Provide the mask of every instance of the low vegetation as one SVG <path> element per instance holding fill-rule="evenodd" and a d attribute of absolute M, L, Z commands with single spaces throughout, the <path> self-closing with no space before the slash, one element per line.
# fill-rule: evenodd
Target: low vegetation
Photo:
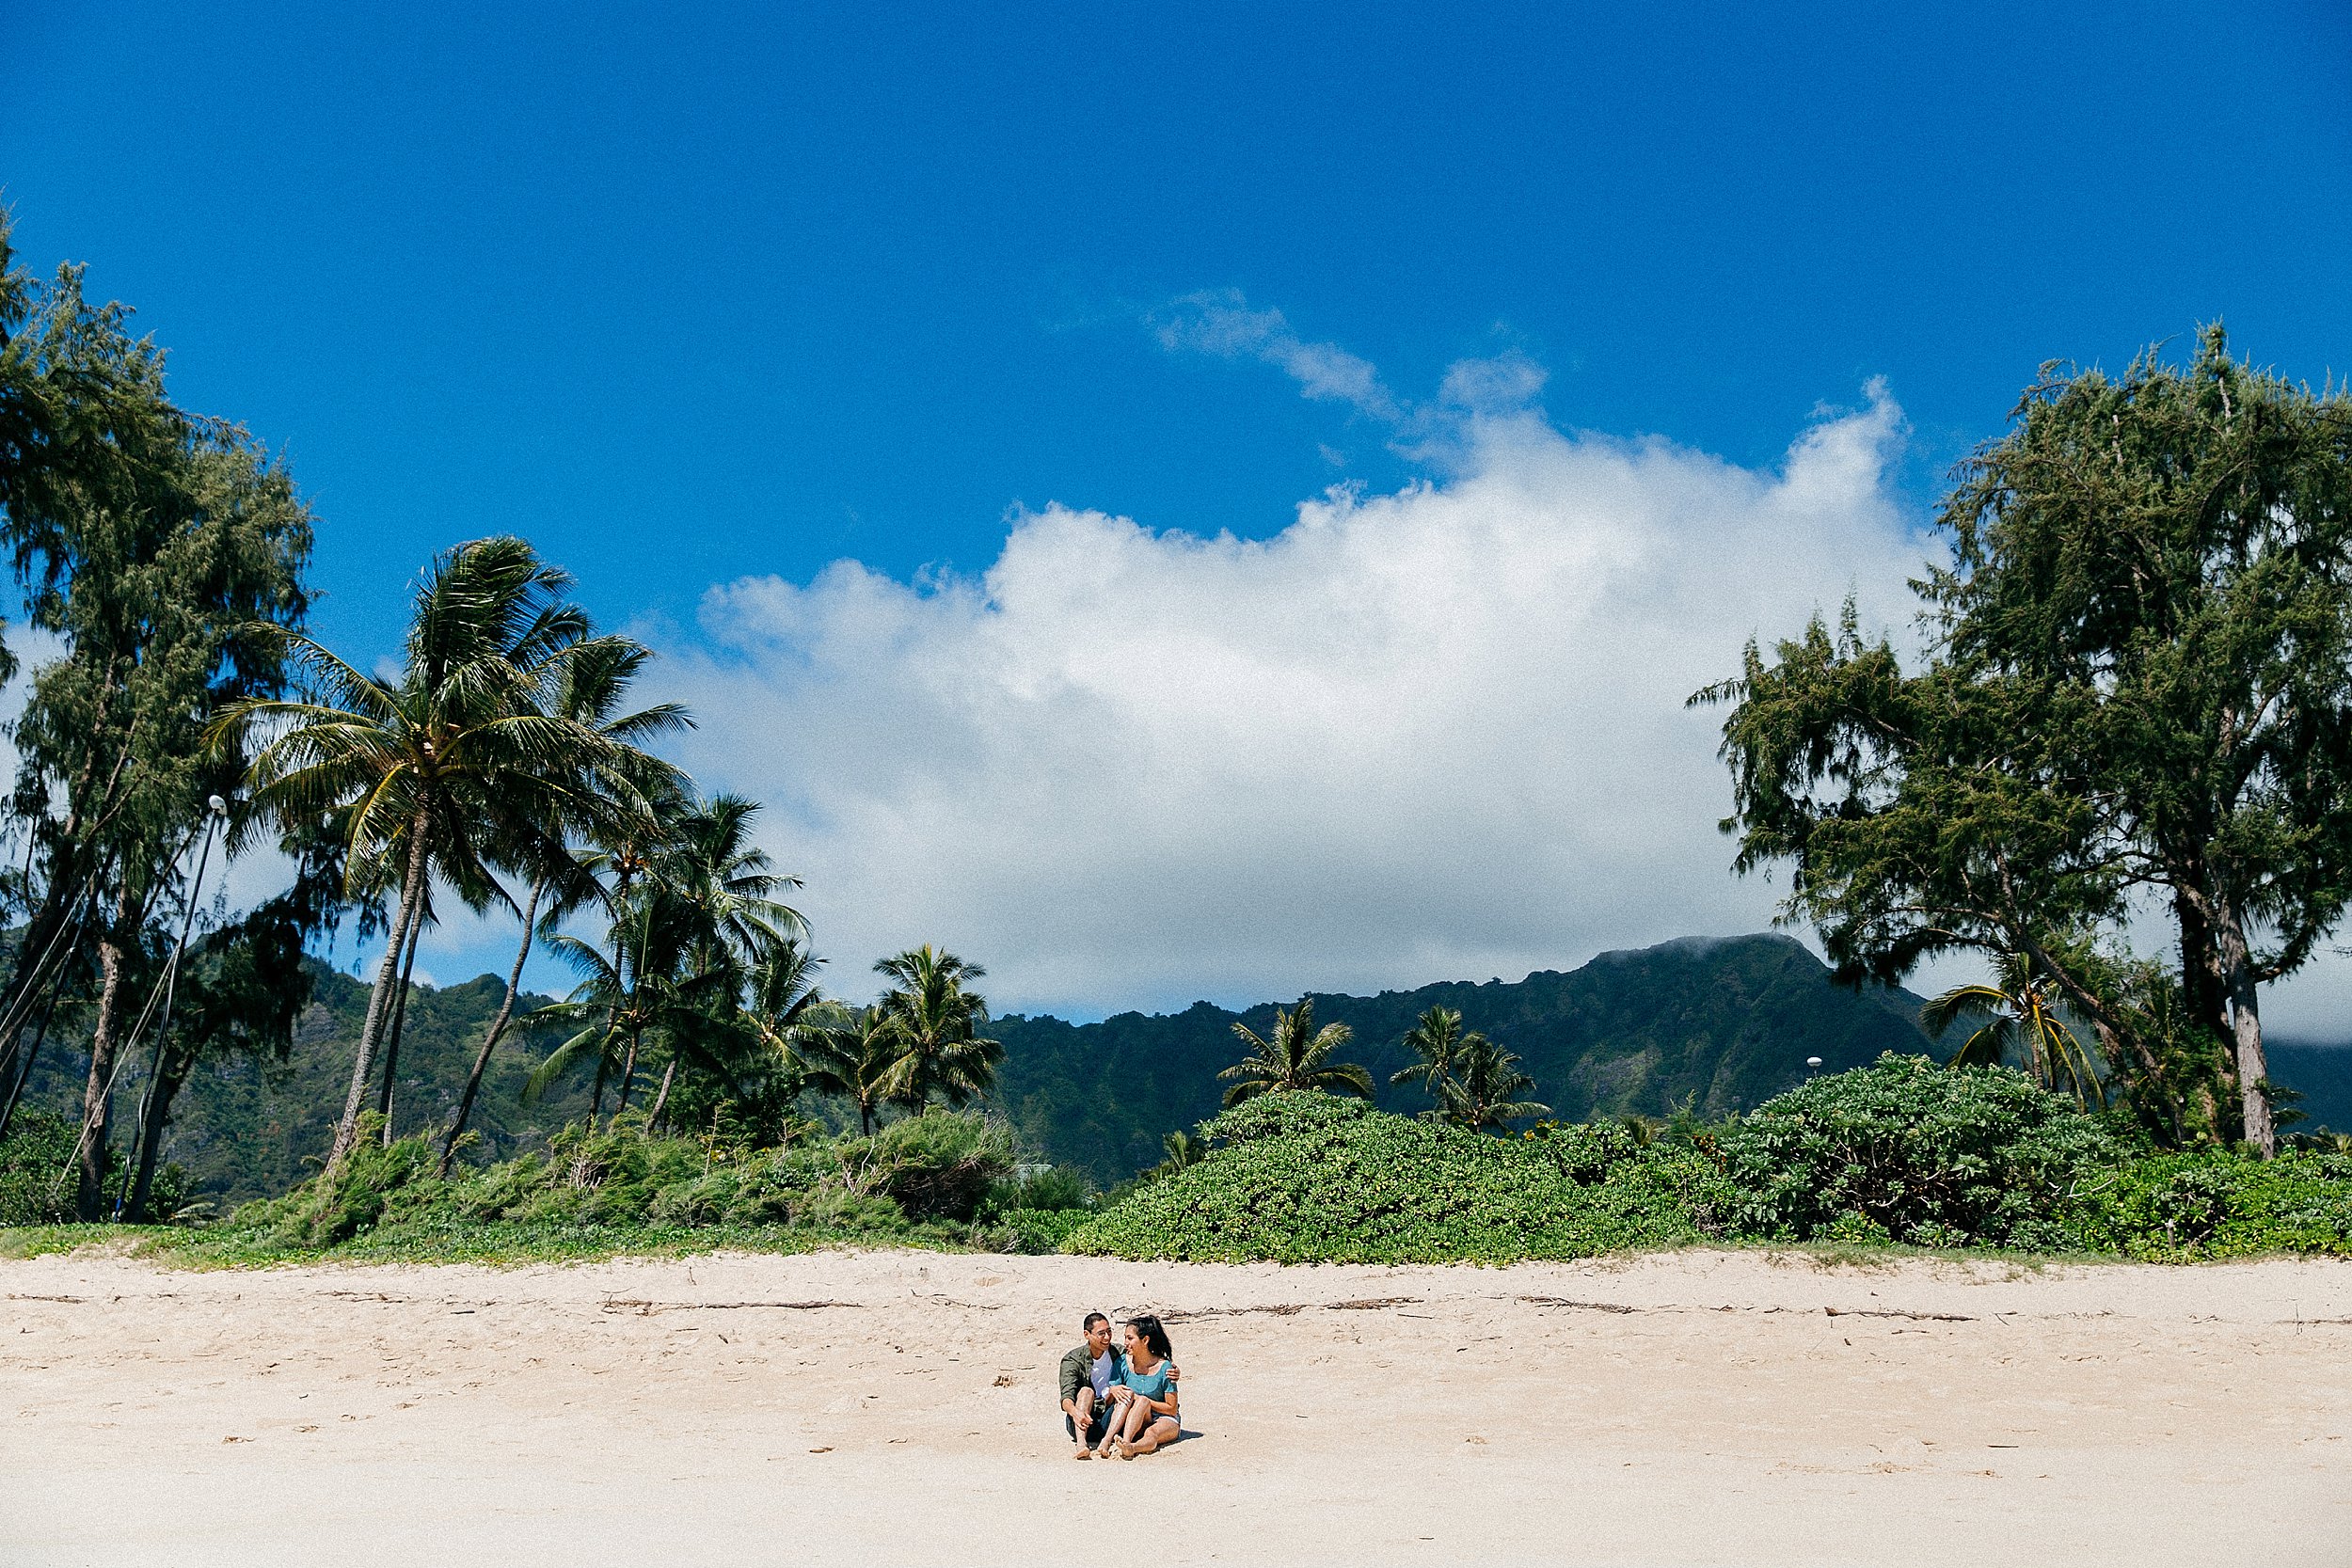
<path fill-rule="evenodd" d="M 1739 1119 L 1542 1124 L 1504 1137 L 1312 1090 L 1254 1096 L 1171 1142 L 1167 1163 L 1103 1195 L 1071 1170 L 1025 1162 L 1010 1127 L 992 1113 L 934 1107 L 865 1132 L 814 1132 L 766 1148 L 739 1135 L 656 1135 L 635 1112 L 591 1132 L 576 1124 L 542 1151 L 443 1177 L 432 1140 L 359 1138 L 348 1158 L 283 1197 L 250 1203 L 211 1227 L 139 1233 L 175 1261 L 234 1264 L 317 1259 L 513 1261 L 723 1249 L 793 1251 L 831 1245 L 911 1245 L 1197 1261 L 1411 1263 L 1565 1259 L 1694 1244 L 1808 1244 L 2094 1256 L 2180 1262 L 2284 1253 L 2352 1254 L 2352 1154 L 2304 1148 L 2265 1161 L 2236 1151 L 2160 1151 L 2137 1139 L 2123 1115 L 2093 1116 L 2010 1068 L 1951 1068 L 1892 1053 L 1871 1067 L 1822 1077 Z M 71 1156 L 65 1126 L 35 1121 L 40 1146 L 11 1138 L 0 1165 L 0 1222 L 18 1227 L 0 1250 L 40 1252 L 123 1232 L 120 1227 L 55 1226 L 71 1207 L 34 1200 Z"/>
<path fill-rule="evenodd" d="M 1572 1258 L 1686 1243 L 1830 1243 L 2097 1255 L 2179 1261 L 2283 1252 L 2352 1254 L 2352 1155 L 2292 1149 L 2268 1162 L 2230 1151 L 2157 1152 L 2135 1136 L 2122 1117 L 2093 1117 L 2013 1069 L 1940 1067 L 1923 1058 L 1888 1055 L 1871 1067 L 1820 1078 L 1728 1123 L 1542 1125 L 1514 1137 L 1491 1137 L 1321 1095 L 1271 1094 L 1203 1125 L 1216 1147 L 1201 1161 L 1151 1182 L 1073 1230 L 1069 1249 L 1142 1259 L 1359 1262 L 1480 1261 Z"/>

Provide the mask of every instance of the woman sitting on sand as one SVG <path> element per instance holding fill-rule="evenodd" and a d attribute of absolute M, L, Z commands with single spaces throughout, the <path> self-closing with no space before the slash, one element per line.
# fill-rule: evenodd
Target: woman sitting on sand
<path fill-rule="evenodd" d="M 1111 1393 L 1116 1405 L 1099 1452 L 1107 1458 L 1115 1448 L 1121 1460 L 1151 1452 L 1180 1436 L 1179 1394 L 1171 1344 L 1157 1317 L 1146 1314 L 1131 1319 L 1124 1327 L 1125 1364 Z"/>

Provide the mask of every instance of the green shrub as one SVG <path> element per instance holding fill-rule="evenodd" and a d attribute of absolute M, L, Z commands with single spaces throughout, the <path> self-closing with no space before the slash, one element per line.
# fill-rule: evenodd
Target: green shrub
<path fill-rule="evenodd" d="M 236 1212 L 234 1223 L 275 1244 L 301 1249 L 335 1245 L 376 1226 L 395 1206 L 412 1211 L 427 1208 L 445 1184 L 437 1178 L 437 1151 L 426 1137 L 401 1139 L 387 1147 L 378 1142 L 383 1118 L 370 1112 L 361 1117 L 355 1145 L 344 1157 L 317 1178 L 281 1197 L 246 1204 Z"/>
<path fill-rule="evenodd" d="M 1991 1068 L 1950 1069 L 1921 1058 L 1888 1054 L 1870 1067 L 1819 1078 L 1767 1103 L 1723 1133 L 1720 1144 L 1726 1174 L 1737 1192 L 1728 1219 L 1739 1232 L 1764 1240 L 1889 1239 L 1919 1245 L 2069 1249 L 2082 1245 L 2081 1223 L 2094 1185 L 2123 1158 L 2123 1148 L 2092 1119 L 2015 1070 Z"/>
<path fill-rule="evenodd" d="M 7 1141 L 0 1143 L 0 1226 L 32 1226 L 72 1222 L 79 1186 L 72 1170 L 79 1129 L 56 1116 L 24 1107 L 14 1116 Z"/>
<path fill-rule="evenodd" d="M 2352 1255 L 2352 1155 L 2291 1151 L 2266 1162 L 2217 1150 L 2157 1155 L 2130 1163 L 2112 1172 L 2094 1196 L 2096 1207 L 2084 1227 L 2085 1245 L 2137 1258 L 2169 1261 L 2242 1257 L 2284 1251 Z"/>
<path fill-rule="evenodd" d="M 1019 1153 L 1009 1126 L 982 1113 L 930 1110 L 886 1126 L 873 1137 L 843 1144 L 840 1158 L 851 1187 L 882 1190 L 912 1218 L 970 1222 L 992 1187 L 1014 1169 Z"/>
<path fill-rule="evenodd" d="M 995 1222 L 1003 1243 L 1000 1250 L 1028 1254 L 1049 1254 L 1062 1251 L 1074 1230 L 1093 1217 L 1093 1212 L 1079 1207 L 1046 1209 L 1021 1208 L 1002 1212 Z"/>
<path fill-rule="evenodd" d="M 1252 1097 L 1201 1124 L 1200 1134 L 1213 1143 L 1237 1145 L 1279 1135 L 1324 1132 L 1376 1113 L 1362 1100 L 1320 1092 L 1277 1092 Z"/>
<path fill-rule="evenodd" d="M 981 1207 L 982 1215 L 1002 1215 L 1023 1210 L 1048 1212 L 1085 1210 L 1093 1195 L 1083 1175 L 1067 1167 L 1048 1165 L 1020 1172 L 996 1182 L 990 1190 Z"/>
<path fill-rule="evenodd" d="M 1403 1262 L 1574 1258 L 1697 1240 L 1720 1180 L 1705 1161 L 1686 1150 L 1638 1151 L 1621 1130 L 1581 1129 L 1557 1138 L 1497 1138 L 1382 1113 L 1324 1095 L 1266 1095 L 1204 1125 L 1204 1132 L 1226 1143 L 1197 1164 L 1142 1187 L 1067 1237 L 1067 1250 L 1176 1260 Z"/>

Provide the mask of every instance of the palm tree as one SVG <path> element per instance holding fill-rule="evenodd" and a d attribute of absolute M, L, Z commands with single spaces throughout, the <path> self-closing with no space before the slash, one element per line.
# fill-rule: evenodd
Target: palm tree
<path fill-rule="evenodd" d="M 307 636 L 288 633 L 283 641 L 301 697 L 231 704 L 214 731 L 219 741 L 255 727 L 269 735 L 247 770 L 255 805 L 294 825 L 342 811 L 347 828 L 347 889 L 397 888 L 394 916 L 357 1046 L 351 1084 L 329 1159 L 340 1160 L 353 1141 L 403 954 L 426 910 L 428 884 L 437 876 L 469 900 L 491 897 L 511 904 L 484 862 L 485 840 L 507 813 L 546 819 L 594 816 L 597 806 L 581 784 L 602 767 L 620 767 L 623 746 L 551 711 L 550 692 L 589 635 L 585 615 L 562 598 L 570 581 L 519 539 L 501 537 L 465 543 L 435 560 L 417 588 L 400 675 L 389 681 L 364 674 Z"/>
<path fill-rule="evenodd" d="M 1452 1079 L 1456 1059 L 1471 1041 L 1484 1042 L 1484 1037 L 1473 1032 L 1466 1037 L 1462 1030 L 1463 1015 L 1457 1010 L 1441 1006 L 1433 1006 L 1420 1016 L 1414 1027 L 1404 1036 L 1402 1043 L 1419 1058 L 1416 1064 L 1391 1074 L 1391 1085 L 1416 1084 L 1435 1101 L 1443 1101 L 1442 1087 Z"/>
<path fill-rule="evenodd" d="M 902 1053 L 902 1042 L 890 1019 L 879 1006 L 851 1009 L 834 1004 L 822 1004 L 794 1030 L 790 1042 L 807 1087 L 850 1099 L 858 1108 L 862 1134 L 872 1135 L 881 1107 L 894 1099 L 891 1084 Z"/>
<path fill-rule="evenodd" d="M 1963 985 L 1942 993 L 1921 1007 L 1921 1025 L 1931 1038 L 1941 1038 L 1963 1014 L 1984 1014 L 1987 1020 L 1961 1044 L 1948 1062 L 1951 1067 L 2001 1065 L 2013 1052 L 2023 1057 L 2026 1071 L 2047 1089 L 2070 1092 L 2081 1107 L 2105 1103 L 2105 1090 L 2094 1057 L 2058 1010 L 2054 984 L 2035 972 L 2029 956 L 2009 951 L 1994 958 L 1994 984 Z"/>
<path fill-rule="evenodd" d="M 530 877 L 530 891 L 522 911 L 520 941 L 501 1001 L 473 1061 L 457 1110 L 443 1136 L 438 1167 L 445 1177 L 472 1110 L 485 1070 L 511 1019 L 522 972 L 537 933 L 553 934 L 566 915 L 601 895 L 602 890 L 571 848 L 573 837 L 592 833 L 612 819 L 632 824 L 653 817 L 651 799 L 677 782 L 676 770 L 640 751 L 640 743 L 692 726 L 691 717 L 676 704 L 660 704 L 628 714 L 620 712 L 627 690 L 651 657 L 650 650 L 626 638 L 605 637 L 582 644 L 559 671 L 550 708 L 557 716 L 581 724 L 616 748 L 612 755 L 592 756 L 580 793 L 607 809 L 600 818 L 539 820 L 512 816 L 502 824 L 504 840 L 490 855 L 498 863 Z M 552 893 L 555 902 L 541 920 L 541 906 Z"/>
<path fill-rule="evenodd" d="M 775 872 L 767 854 L 752 844 L 750 828 L 758 804 L 739 797 L 723 794 L 678 815 L 651 870 L 661 895 L 679 904 L 695 929 L 691 963 L 719 1012 L 701 1029 L 675 1029 L 669 1035 L 674 1047 L 650 1115 L 658 1125 L 668 1105 L 683 1045 L 731 1082 L 735 1076 L 720 1047 L 735 1031 L 742 990 L 753 973 L 806 941 L 804 918 L 775 895 L 800 885 L 798 879 Z"/>
<path fill-rule="evenodd" d="M 639 1060 L 649 1044 L 677 1051 L 697 1045 L 724 1003 L 732 1000 L 733 972 L 696 969 L 691 958 L 700 932 L 691 910 L 658 886 L 640 884 L 616 908 L 603 947 L 564 934 L 549 938 L 548 945 L 583 976 L 566 1000 L 535 1010 L 529 1019 L 580 1025 L 532 1074 L 525 1086 L 526 1097 L 534 1099 L 573 1065 L 594 1053 L 599 1065 L 599 1091 L 590 1122 L 600 1109 L 602 1079 L 617 1053 L 622 1074 L 615 1114 L 626 1110 Z"/>
<path fill-rule="evenodd" d="M 1264 1093 L 1346 1090 L 1370 1099 L 1375 1089 L 1368 1071 L 1359 1064 L 1330 1062 L 1333 1052 L 1352 1040 L 1352 1029 L 1343 1022 L 1315 1028 L 1311 997 L 1302 999 L 1290 1013 L 1278 1009 L 1271 1037 L 1262 1037 L 1238 1022 L 1232 1025 L 1235 1035 L 1249 1047 L 1249 1055 L 1217 1074 L 1220 1079 L 1233 1081 L 1224 1093 L 1222 1103 L 1230 1107 Z"/>
<path fill-rule="evenodd" d="M 1180 1130 L 1165 1134 L 1162 1141 L 1165 1159 L 1150 1173 L 1154 1176 L 1174 1175 L 1199 1163 L 1208 1152 L 1205 1139 Z"/>
<path fill-rule="evenodd" d="M 898 982 L 876 1004 L 898 1043 L 898 1058 L 889 1078 L 889 1098 L 914 1110 L 935 1097 L 958 1107 L 990 1092 L 1004 1049 L 1000 1041 L 978 1035 L 988 1019 L 987 1002 L 966 984 L 985 976 L 985 969 L 928 944 L 876 962 L 876 972 Z"/>
<path fill-rule="evenodd" d="M 1532 1078 L 1518 1070 L 1518 1058 L 1475 1032 L 1463 1037 L 1452 1064 L 1452 1071 L 1440 1086 L 1440 1117 L 1449 1123 L 1475 1132 L 1505 1130 L 1512 1121 L 1546 1115 L 1549 1106 L 1513 1098 L 1535 1086 Z"/>

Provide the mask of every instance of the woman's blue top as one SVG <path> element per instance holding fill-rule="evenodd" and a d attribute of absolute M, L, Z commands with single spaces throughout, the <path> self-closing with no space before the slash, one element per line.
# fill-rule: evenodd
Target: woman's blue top
<path fill-rule="evenodd" d="M 1170 1374 L 1176 1369 L 1172 1358 L 1164 1358 L 1150 1373 L 1139 1371 L 1131 1360 L 1127 1363 L 1120 1374 L 1120 1379 L 1126 1386 L 1139 1396 L 1155 1401 L 1170 1401 L 1173 1385 Z"/>

